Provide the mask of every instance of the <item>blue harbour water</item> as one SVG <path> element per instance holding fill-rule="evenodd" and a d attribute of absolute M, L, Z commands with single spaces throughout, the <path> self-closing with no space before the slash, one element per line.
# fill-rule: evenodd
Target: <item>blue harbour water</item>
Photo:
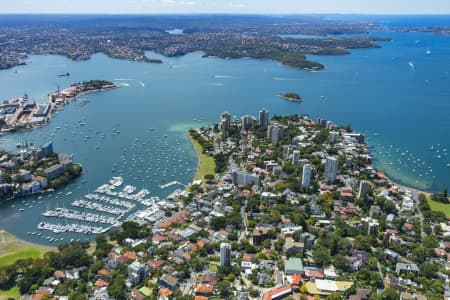
<path fill-rule="evenodd" d="M 424 33 L 371 32 L 371 34 L 391 37 L 393 41 L 380 43 L 383 48 L 355 50 L 348 56 L 310 56 L 326 65 L 326 70 L 318 72 L 308 72 L 283 66 L 275 62 L 248 59 L 228 60 L 201 57 L 201 53 L 192 53 L 182 57 L 172 58 L 161 57 L 163 64 L 151 64 L 112 59 L 98 53 L 87 61 L 74 62 L 60 56 L 30 56 L 29 64 L 0 72 L 0 99 L 7 99 L 20 96 L 25 92 L 39 102 L 45 102 L 48 93 L 77 81 L 93 79 L 103 79 L 122 84 L 122 88 L 83 96 L 88 102 L 85 106 L 79 100 L 67 106 L 44 128 L 2 137 L 0 147 L 13 151 L 17 142 L 32 141 L 37 145 L 53 139 L 56 151 L 74 154 L 75 161 L 84 165 L 85 173 L 71 185 L 39 199 L 35 197 L 11 201 L 3 204 L 0 210 L 0 227 L 23 239 L 47 245 L 47 239 L 26 233 L 36 231 L 36 225 L 43 219 L 41 212 L 50 208 L 61 207 L 71 208 L 69 203 L 96 189 L 121 171 L 126 183 L 150 190 L 152 196 L 165 197 L 177 187 L 162 189 L 158 186 L 173 180 L 187 183 L 193 178 L 197 164 L 195 153 L 185 134 L 189 128 L 217 122 L 220 113 L 226 109 L 234 115 L 252 114 L 256 116 L 259 109 L 268 108 L 271 114 L 310 114 L 313 118 L 322 117 L 340 124 L 349 124 L 356 130 L 367 134 L 369 146 L 375 157 L 375 165 L 398 182 L 422 189 L 436 191 L 450 186 L 450 136 L 450 37 Z M 287 91 L 298 92 L 306 100 L 300 104 L 281 100 L 275 95 Z M 71 238 L 90 239 L 90 235 L 60 233 L 58 237 L 67 241 Z M 56 77 L 70 71 L 71 77 Z M 149 57 L 160 57 L 151 52 Z M 45 232 L 45 236 L 56 236 Z"/>

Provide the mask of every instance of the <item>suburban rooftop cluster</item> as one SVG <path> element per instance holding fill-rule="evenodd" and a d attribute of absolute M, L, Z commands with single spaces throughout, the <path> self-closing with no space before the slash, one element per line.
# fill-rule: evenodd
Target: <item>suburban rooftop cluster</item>
<path fill-rule="evenodd" d="M 259 299 L 440 299 L 448 294 L 450 227 L 444 214 L 430 211 L 427 195 L 395 184 L 370 165 L 372 159 L 365 145 L 365 136 L 321 118 L 314 120 L 307 116 L 270 116 L 268 110 L 261 110 L 257 118 L 247 115 L 235 120 L 227 111 L 220 115 L 218 124 L 189 131 L 192 138 L 203 147 L 203 155 L 214 157 L 217 171 L 172 194 L 163 218 L 137 223 L 131 221 L 123 222 L 122 229 L 110 232 L 109 237 L 97 236 L 95 249 L 85 250 L 90 246 L 82 242 L 59 245 L 59 251 L 37 260 L 24 272 L 18 263 L 9 270 L 23 293 L 33 298 L 82 299 L 87 294 L 93 299 Z M 7 284 L 4 276 L 0 285 Z"/>

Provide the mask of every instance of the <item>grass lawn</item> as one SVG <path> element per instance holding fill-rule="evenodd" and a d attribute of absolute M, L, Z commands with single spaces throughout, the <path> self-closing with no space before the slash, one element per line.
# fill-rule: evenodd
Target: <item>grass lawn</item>
<path fill-rule="evenodd" d="M 204 176 L 208 174 L 212 174 L 213 176 L 215 173 L 215 162 L 213 157 L 203 154 L 201 145 L 194 139 L 192 138 L 190 134 L 188 134 L 188 136 L 192 143 L 197 154 L 198 160 L 198 165 L 196 174 L 194 178 L 194 180 L 204 180 Z"/>
<path fill-rule="evenodd" d="M 0 300 L 6 300 L 10 298 L 12 298 L 18 300 L 20 299 L 20 295 L 19 288 L 16 286 L 7 291 L 1 291 L 0 289 Z"/>
<path fill-rule="evenodd" d="M 33 249 L 31 248 L 26 250 L 22 250 L 9 254 L 7 254 L 0 256 L 0 267 L 14 264 L 16 260 L 24 258 L 34 258 L 42 256 L 45 253 L 38 249 Z"/>
<path fill-rule="evenodd" d="M 438 211 L 443 212 L 446 216 L 448 219 L 450 216 L 450 204 L 447 204 L 439 202 L 433 201 L 430 197 L 430 195 L 427 195 L 427 200 L 430 207 L 432 211 Z"/>
<path fill-rule="evenodd" d="M 217 272 L 218 270 L 218 268 L 216 264 L 209 264 L 208 268 L 210 271 Z"/>
<path fill-rule="evenodd" d="M 53 248 L 32 244 L 17 239 L 13 236 L 5 231 L 1 230 L 0 233 L 0 267 L 13 264 L 17 259 L 31 258 L 42 257 L 44 253 L 55 249 Z"/>

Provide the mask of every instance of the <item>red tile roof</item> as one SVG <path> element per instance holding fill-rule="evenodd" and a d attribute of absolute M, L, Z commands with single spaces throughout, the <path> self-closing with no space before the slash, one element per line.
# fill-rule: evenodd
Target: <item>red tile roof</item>
<path fill-rule="evenodd" d="M 281 294 L 290 294 L 288 293 L 292 291 L 292 289 L 290 285 L 286 285 L 278 288 L 275 288 L 266 292 L 263 297 L 263 300 L 271 300 Z"/>
<path fill-rule="evenodd" d="M 297 285 L 301 284 L 301 283 L 303 280 L 301 275 L 299 274 L 293 274 L 292 277 L 292 284 Z"/>
<path fill-rule="evenodd" d="M 314 270 L 306 269 L 305 272 L 305 276 L 309 277 L 313 277 L 319 279 L 320 279 L 324 278 L 324 274 L 322 270 Z"/>
<path fill-rule="evenodd" d="M 197 284 L 196 289 L 195 287 L 195 292 L 196 294 L 207 295 L 212 295 L 213 291 L 213 286 L 209 284 Z"/>
<path fill-rule="evenodd" d="M 161 266 L 165 264 L 166 261 L 164 260 L 149 260 L 147 263 L 148 266 L 156 269 L 161 267 Z"/>
<path fill-rule="evenodd" d="M 405 223 L 403 227 L 406 229 L 411 230 L 413 229 L 413 224 L 409 223 Z"/>
<path fill-rule="evenodd" d="M 128 259 L 135 260 L 137 257 L 135 253 L 131 251 L 127 251 L 122 255 L 124 256 L 128 258 Z"/>
<path fill-rule="evenodd" d="M 44 296 L 48 296 L 50 295 L 50 291 L 48 290 L 36 290 L 32 298 L 32 300 L 39 300 L 43 298 Z"/>
<path fill-rule="evenodd" d="M 53 273 L 54 277 L 59 279 L 60 278 L 65 278 L 65 275 L 63 271 L 60 271 L 58 270 Z"/>
<path fill-rule="evenodd" d="M 109 285 L 108 282 L 105 281 L 100 279 L 96 281 L 94 285 L 94 288 L 98 288 L 105 287 Z"/>
<path fill-rule="evenodd" d="M 98 274 L 103 276 L 107 276 L 109 273 L 106 269 L 102 269 L 98 271 Z"/>

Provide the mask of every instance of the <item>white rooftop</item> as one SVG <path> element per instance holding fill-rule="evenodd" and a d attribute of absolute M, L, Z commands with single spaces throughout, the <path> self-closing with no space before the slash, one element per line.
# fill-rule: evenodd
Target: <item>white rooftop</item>
<path fill-rule="evenodd" d="M 338 291 L 338 288 L 336 284 L 336 281 L 328 280 L 324 280 L 316 279 L 315 282 L 318 289 L 322 291 L 329 291 L 334 292 Z"/>

